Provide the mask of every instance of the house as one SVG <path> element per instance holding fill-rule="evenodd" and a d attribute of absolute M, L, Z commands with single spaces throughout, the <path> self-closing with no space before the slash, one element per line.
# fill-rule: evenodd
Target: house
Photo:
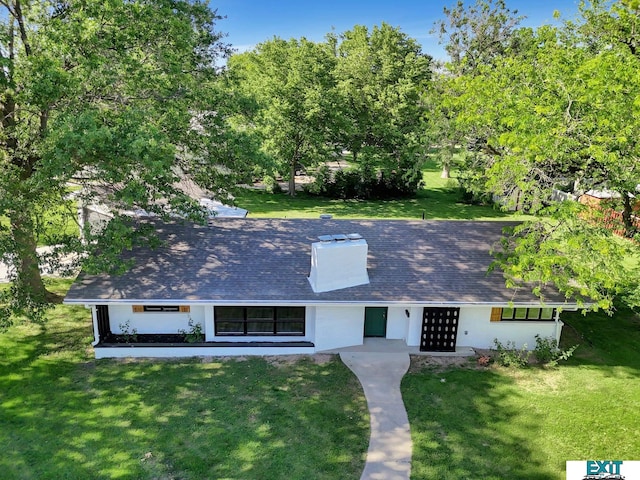
<path fill-rule="evenodd" d="M 486 272 L 492 260 L 490 253 L 508 223 L 464 221 L 336 220 L 218 218 L 204 226 L 182 223 L 153 223 L 164 245 L 154 250 L 140 247 L 124 254 L 124 259 L 133 261 L 133 267 L 121 276 L 80 274 L 66 296 L 65 303 L 85 305 L 92 310 L 96 357 L 171 357 L 201 355 L 260 355 L 313 353 L 362 344 L 365 337 L 400 339 L 422 351 L 454 351 L 459 347 L 492 348 L 494 339 L 534 347 L 536 335 L 559 339 L 562 328 L 561 311 L 577 308 L 555 292 L 546 292 L 544 305 L 527 289 L 506 289 L 501 271 Z M 200 334 L 190 336 L 196 343 L 182 342 L 179 332 Z"/>

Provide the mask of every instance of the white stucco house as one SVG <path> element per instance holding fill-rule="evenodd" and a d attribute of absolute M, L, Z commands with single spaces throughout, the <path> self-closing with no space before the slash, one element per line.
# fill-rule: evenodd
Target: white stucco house
<path fill-rule="evenodd" d="M 490 251 L 500 239 L 505 222 L 443 221 L 309 220 L 219 218 L 204 226 L 182 223 L 154 223 L 164 245 L 154 250 L 141 246 L 123 254 L 134 266 L 122 276 L 80 274 L 66 296 L 65 304 L 83 304 L 92 310 L 95 357 L 173 357 L 203 355 L 263 355 L 313 353 L 362 344 L 366 336 L 401 340 L 421 351 L 455 351 L 458 347 L 491 348 L 495 339 L 535 347 L 535 335 L 559 339 L 563 325 L 559 312 L 577 308 L 555 292 L 546 292 L 544 304 L 527 289 L 506 289 L 501 271 L 486 272 L 492 260 Z M 191 332 L 196 324 L 203 335 L 194 343 L 183 342 L 181 332 Z"/>

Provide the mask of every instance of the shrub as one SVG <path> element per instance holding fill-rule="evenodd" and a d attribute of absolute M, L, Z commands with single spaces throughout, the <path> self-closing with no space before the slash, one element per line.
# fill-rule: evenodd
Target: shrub
<path fill-rule="evenodd" d="M 504 346 L 497 338 L 494 339 L 495 349 L 497 353 L 497 357 L 496 359 L 499 364 L 506 367 L 516 367 L 521 368 L 527 366 L 531 352 L 528 351 L 526 343 L 518 350 L 514 341 L 508 341 Z"/>
<path fill-rule="evenodd" d="M 321 165 L 317 170 L 314 175 L 314 181 L 303 186 L 303 189 L 307 192 L 314 195 L 322 195 L 326 196 L 326 186 L 330 184 L 332 176 L 329 167 L 326 165 Z"/>
<path fill-rule="evenodd" d="M 131 329 L 129 319 L 126 322 L 118 324 L 121 331 L 121 335 L 125 343 L 133 343 L 138 341 L 137 333 L 137 329 Z"/>
<path fill-rule="evenodd" d="M 189 330 L 180 329 L 178 332 L 183 335 L 185 342 L 190 343 L 195 343 L 204 341 L 204 337 L 205 338 L 201 324 L 193 321 L 190 317 L 188 322 Z"/>
<path fill-rule="evenodd" d="M 269 193 L 281 193 L 282 191 L 280 185 L 275 178 L 269 175 L 265 175 L 263 179 L 263 184 L 265 188 L 265 191 Z"/>
<path fill-rule="evenodd" d="M 315 180 L 304 187 L 305 191 L 311 194 L 340 199 L 384 199 L 413 197 L 422 184 L 419 178 L 411 172 L 392 171 L 390 172 L 376 171 L 369 162 L 363 161 L 357 168 L 346 170 L 339 170 L 332 174 L 326 166 L 320 167 L 315 175 Z"/>
<path fill-rule="evenodd" d="M 534 349 L 534 355 L 537 361 L 542 364 L 548 366 L 557 366 L 558 362 L 562 360 L 566 360 L 572 356 L 578 345 L 575 345 L 564 351 L 560 350 L 558 346 L 558 343 L 554 337 L 541 337 L 537 334 L 535 337 L 536 341 L 536 345 Z"/>
<path fill-rule="evenodd" d="M 477 362 L 478 366 L 487 367 L 491 362 L 491 357 L 488 355 L 482 355 L 477 358 Z"/>

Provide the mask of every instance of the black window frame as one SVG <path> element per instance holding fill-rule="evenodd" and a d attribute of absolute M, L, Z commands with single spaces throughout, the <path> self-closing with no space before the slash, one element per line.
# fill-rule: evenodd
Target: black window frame
<path fill-rule="evenodd" d="M 306 336 L 306 307 L 302 306 L 214 306 L 214 332 L 215 336 Z M 242 309 L 242 318 L 237 318 L 234 320 L 227 320 L 219 321 L 218 311 L 225 308 L 232 309 Z M 301 312 L 301 317 L 290 318 L 278 317 L 278 311 L 286 309 L 299 309 Z M 262 318 L 250 317 L 249 313 L 251 309 L 257 310 L 262 309 L 271 309 L 271 316 Z M 235 331 L 220 331 L 219 326 L 225 322 L 229 324 L 234 323 L 242 327 L 242 331 L 239 329 Z M 284 324 L 297 324 L 299 323 L 302 327 L 300 331 L 283 331 L 279 328 Z M 271 325 L 270 330 L 260 331 L 252 331 L 249 327 L 250 324 L 262 325 Z"/>
<path fill-rule="evenodd" d="M 551 307 L 506 307 L 502 308 L 501 317 L 501 321 L 537 321 L 546 322 L 555 321 L 556 315 L 556 309 Z M 550 318 L 541 318 L 543 310 L 551 310 L 551 314 Z M 517 310 L 526 310 L 524 317 L 517 318 Z M 508 311 L 511 310 L 511 316 L 506 315 L 506 311 Z M 538 313 L 534 314 L 535 310 Z"/>
<path fill-rule="evenodd" d="M 143 313 L 180 313 L 180 305 L 143 305 Z"/>

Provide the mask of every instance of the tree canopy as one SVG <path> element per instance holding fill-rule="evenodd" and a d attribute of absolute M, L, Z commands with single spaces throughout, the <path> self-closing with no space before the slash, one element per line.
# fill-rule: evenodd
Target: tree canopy
<path fill-rule="evenodd" d="M 157 0 L 141 1 L 103 0 L 26 2 L 11 0 L 1 2 L 3 11 L 0 17 L 0 111 L 0 215 L 8 220 L 0 224 L 0 255 L 15 268 L 15 276 L 2 304 L 9 310 L 19 312 L 27 308 L 36 310 L 53 297 L 47 293 L 39 272 L 36 246 L 46 232 L 45 243 L 57 246 L 56 252 L 87 252 L 95 267 L 107 268 L 114 257 L 107 254 L 132 245 L 131 228 L 118 213 L 106 232 L 95 238 L 87 231 L 88 243 L 81 244 L 76 235 L 63 235 L 63 228 L 42 228 L 42 212 L 63 204 L 71 181 L 84 187 L 81 194 L 85 203 L 99 197 L 114 206 L 115 213 L 136 208 L 167 215 L 169 211 L 195 212 L 194 203 L 176 187 L 178 166 L 185 172 L 218 163 L 209 144 L 211 136 L 194 127 L 194 113 L 200 112 L 202 125 L 214 117 L 211 86 L 215 77 L 215 60 L 229 50 L 214 27 L 220 17 L 200 0 Z M 68 219 L 76 216 L 75 206 L 60 217 Z"/>
<path fill-rule="evenodd" d="M 229 62 L 230 72 L 240 91 L 257 102 L 247 119 L 247 123 L 255 126 L 262 141 L 261 149 L 273 162 L 275 170 L 288 174 L 290 195 L 296 195 L 295 175 L 297 169 L 312 166 L 329 157 L 332 150 L 330 131 L 334 123 L 335 108 L 332 71 L 334 60 L 326 44 L 312 42 L 305 39 L 287 41 L 275 38 L 257 45 L 254 51 L 233 56 Z"/>
<path fill-rule="evenodd" d="M 582 191 L 593 189 L 608 190 L 617 195 L 622 203 L 625 236 L 637 237 L 637 228 L 631 220 L 632 202 L 640 182 L 640 165 L 636 140 L 632 133 L 638 129 L 637 105 L 640 83 L 638 59 L 634 52 L 635 41 L 628 35 L 635 30 L 625 23 L 637 20 L 637 10 L 632 14 L 630 1 L 615 2 L 608 10 L 599 2 L 582 6 L 584 22 L 512 31 L 512 48 L 507 48 L 489 62 L 483 62 L 470 71 L 446 77 L 447 88 L 456 94 L 446 96 L 444 103 L 457 113 L 452 123 L 456 132 L 464 132 L 466 141 L 478 149 L 466 166 L 467 187 L 479 194 L 488 193 L 503 198 L 507 205 L 523 208 L 539 217 L 516 228 L 504 242 L 504 250 L 498 256 L 498 263 L 505 271 L 511 285 L 532 281 L 538 285 L 551 283 L 572 299 L 609 309 L 616 294 L 636 297 L 640 276 L 635 265 L 629 266 L 628 259 L 637 244 L 616 240 L 593 211 L 576 203 L 557 203 L 552 200 L 553 191 L 567 184 L 579 184 Z"/>
<path fill-rule="evenodd" d="M 422 164 L 430 144 L 439 148 L 444 169 L 449 167 L 454 149 L 463 151 L 459 180 L 468 193 L 484 198 L 497 198 L 502 207 L 523 209 L 535 216 L 507 233 L 494 265 L 504 270 L 508 285 L 530 288 L 541 294 L 548 283 L 582 303 L 611 310 L 615 296 L 625 295 L 630 305 L 640 305 L 640 274 L 637 259 L 639 254 L 637 212 L 640 178 L 640 108 L 640 1 L 632 0 L 581 2 L 579 19 L 535 28 L 518 26 L 522 18 L 502 0 L 461 1 L 444 10 L 444 18 L 435 25 L 452 60 L 445 66 L 435 65 L 415 40 L 388 24 L 329 34 L 323 42 L 274 38 L 245 53 L 232 55 L 224 70 L 215 65 L 231 53 L 216 25 L 221 18 L 204 0 L 47 0 L 40 2 L 1 0 L 0 23 L 0 258 L 15 267 L 11 287 L 3 292 L 0 305 L 7 313 L 37 312 L 55 298 L 47 292 L 39 270 L 38 244 L 55 245 L 47 260 L 54 263 L 59 256 L 74 251 L 87 269 L 99 270 L 127 268 L 116 261 L 121 250 L 154 237 L 123 212 L 140 209 L 166 218 L 171 214 L 202 218 L 197 201 L 185 194 L 177 182 L 185 175 L 223 199 L 231 187 L 247 179 L 249 171 L 287 176 L 290 194 L 295 194 L 295 173 L 347 154 L 355 167 L 350 179 L 367 185 L 358 191 L 367 197 L 376 189 L 400 195 L 413 195 L 420 186 Z M 85 242 L 63 225 L 76 217 L 75 207 L 64 199 L 78 185 L 81 202 L 105 201 L 116 215 L 103 232 L 84 231 Z M 613 198 L 600 209 L 554 199 L 555 192 L 570 186 L 580 192 L 602 189 Z M 615 238 L 601 217 L 620 211 L 619 228 L 627 239 Z M 320 183 L 336 181 L 327 170 L 318 175 Z"/>
<path fill-rule="evenodd" d="M 344 150 L 350 153 L 355 164 L 366 163 L 362 169 L 376 172 L 389 181 L 378 181 L 378 185 L 394 183 L 394 191 L 403 194 L 414 194 L 420 182 L 425 136 L 424 128 L 425 110 L 420 95 L 431 77 L 430 58 L 422 53 L 419 44 L 398 29 L 384 23 L 370 30 L 363 25 L 338 35 L 328 34 L 325 42 L 311 42 L 305 39 L 287 41 L 277 38 L 261 43 L 252 51 L 232 56 L 229 62 L 229 73 L 238 90 L 256 102 L 246 118 L 243 128 L 254 129 L 261 139 L 262 151 L 271 159 L 276 171 L 287 175 L 289 179 L 289 194 L 295 195 L 295 173 L 298 168 L 309 168 L 328 160 L 340 157 Z"/>

